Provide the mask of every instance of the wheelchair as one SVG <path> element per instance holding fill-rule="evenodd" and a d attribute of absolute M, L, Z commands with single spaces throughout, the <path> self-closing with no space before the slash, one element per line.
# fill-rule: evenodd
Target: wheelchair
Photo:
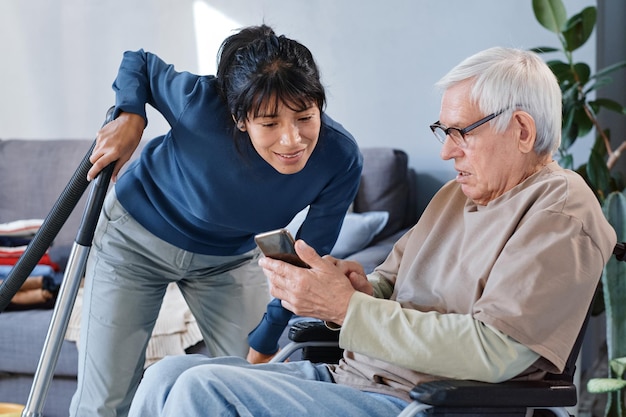
<path fill-rule="evenodd" d="M 507 381 L 499 383 L 490 383 L 468 380 L 440 380 L 419 384 L 410 391 L 411 402 L 397 417 L 412 417 L 422 413 L 427 416 L 442 417 L 470 417 L 487 416 L 510 417 L 571 417 L 567 408 L 577 405 L 578 396 L 574 378 L 576 363 L 582 344 L 591 313 L 590 305 L 587 314 L 562 373 L 558 374 L 548 373 L 541 381 Z M 338 346 L 339 332 L 328 329 L 321 320 L 307 318 L 301 318 L 291 325 L 288 335 L 290 342 L 273 358 L 271 362 L 283 362 L 299 351 L 302 358 L 314 362 L 335 363 L 340 359 L 342 350 Z M 613 253 L 618 261 L 626 261 L 626 243 L 618 242 L 614 249 Z"/>

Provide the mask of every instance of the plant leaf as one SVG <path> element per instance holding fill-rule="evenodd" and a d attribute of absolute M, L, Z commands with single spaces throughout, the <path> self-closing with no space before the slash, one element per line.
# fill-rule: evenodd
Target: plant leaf
<path fill-rule="evenodd" d="M 559 160 L 559 165 L 566 169 L 570 169 L 573 170 L 573 155 L 571 154 L 564 154 Z"/>
<path fill-rule="evenodd" d="M 562 1 L 560 0 L 533 0 L 532 3 L 534 13 L 537 20 L 541 25 L 550 31 L 556 33 L 561 33 L 561 29 L 564 25 L 567 19 L 566 11 Z"/>
<path fill-rule="evenodd" d="M 584 9 L 579 13 L 574 15 L 566 22 L 564 30 L 562 31 L 565 41 L 565 49 L 570 52 L 577 49 L 586 43 L 594 29 L 596 22 L 596 7 L 591 6 Z"/>
<path fill-rule="evenodd" d="M 598 112 L 601 107 L 622 114 L 626 114 L 626 107 L 624 107 L 619 103 L 613 100 L 605 98 L 600 98 L 593 101 L 589 101 L 588 104 L 594 108 L 594 112 Z"/>
<path fill-rule="evenodd" d="M 591 70 L 588 64 L 584 63 L 576 63 L 573 67 L 574 72 L 578 75 L 578 81 L 581 85 L 585 85 L 588 82 L 590 78 Z"/>
<path fill-rule="evenodd" d="M 596 139 L 592 147 L 592 151 L 604 158 L 607 156 L 607 150 L 605 146 L 604 141 L 601 135 L 597 134 Z M 610 132 L 607 130 L 603 131 L 607 137 L 610 138 Z"/>
<path fill-rule="evenodd" d="M 549 67 L 557 79 L 562 89 L 566 85 L 568 86 L 575 83 L 576 81 L 570 65 L 562 61 L 556 60 L 551 60 L 546 62 Z"/>
<path fill-rule="evenodd" d="M 612 72 L 622 68 L 626 66 L 626 60 L 624 60 L 608 66 L 596 72 L 597 73 L 590 78 L 600 78 Z"/>
<path fill-rule="evenodd" d="M 596 194 L 607 195 L 606 191 L 609 189 L 611 180 L 610 173 L 602 155 L 598 151 L 592 150 L 587 166 L 587 172 L 589 180 L 595 191 L 596 189 Z"/>
<path fill-rule="evenodd" d="M 626 387 L 626 381 L 618 379 L 606 378 L 594 378 L 588 381 L 587 388 L 590 393 L 605 393 L 609 392 L 618 391 Z"/>
<path fill-rule="evenodd" d="M 567 109 L 563 108 L 564 113 L 562 131 L 561 146 L 560 144 L 561 149 L 566 150 L 570 148 L 578 137 L 578 126 L 575 122 L 575 112 L 573 108 Z"/>
<path fill-rule="evenodd" d="M 602 78 L 598 78 L 595 83 L 594 83 L 590 86 L 589 86 L 585 92 L 586 93 L 602 88 L 612 83 L 612 79 L 608 77 L 604 77 Z M 595 77 L 591 77 L 592 80 Z"/>
<path fill-rule="evenodd" d="M 605 267 L 602 276 L 603 293 L 606 312 L 606 335 L 608 356 L 609 360 L 626 356 L 626 322 L 626 305 L 624 298 L 626 291 L 626 262 L 620 262 L 615 257 L 611 257 Z M 611 192 L 602 204 L 604 214 L 617 234 L 617 241 L 626 241 L 626 195 L 622 192 Z"/>
<path fill-rule="evenodd" d="M 573 83 L 571 84 L 561 86 L 562 90 L 563 100 L 563 108 L 567 111 L 573 111 L 577 107 L 579 107 L 585 103 L 580 103 L 578 85 L 579 84 Z"/>
<path fill-rule="evenodd" d="M 582 106 L 575 108 L 574 115 L 574 122 L 578 128 L 578 136 L 581 137 L 586 136 L 590 132 L 593 127 L 593 122 L 592 122 Z"/>
<path fill-rule="evenodd" d="M 626 358 L 624 357 L 619 357 L 621 358 L 617 358 L 610 360 L 609 364 L 610 364 L 611 369 L 616 376 L 620 378 L 622 378 L 626 369 Z"/>
<path fill-rule="evenodd" d="M 548 53 L 553 52 L 561 51 L 562 50 L 557 48 L 551 47 L 534 47 L 536 48 L 532 48 L 529 50 L 538 54 Z"/>

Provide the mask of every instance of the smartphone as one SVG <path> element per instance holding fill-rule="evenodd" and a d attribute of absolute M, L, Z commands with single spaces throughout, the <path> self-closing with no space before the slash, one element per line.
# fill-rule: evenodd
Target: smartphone
<path fill-rule="evenodd" d="M 295 251 L 294 244 L 295 243 L 294 239 L 288 230 L 283 228 L 255 235 L 255 241 L 257 245 L 267 257 L 284 261 L 293 265 L 305 268 L 309 268 L 310 266 L 300 259 Z"/>

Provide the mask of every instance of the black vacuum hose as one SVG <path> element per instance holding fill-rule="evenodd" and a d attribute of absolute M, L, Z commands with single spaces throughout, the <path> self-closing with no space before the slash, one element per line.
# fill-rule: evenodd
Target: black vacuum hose
<path fill-rule="evenodd" d="M 87 179 L 87 174 L 92 165 L 89 159 L 95 144 L 95 140 L 56 202 L 33 238 L 0 287 L 0 313 L 4 311 L 13 297 L 22 286 L 39 261 L 49 248 L 55 238 L 77 204 L 90 183 Z M 104 125 L 113 119 L 113 107 L 108 110 Z"/>

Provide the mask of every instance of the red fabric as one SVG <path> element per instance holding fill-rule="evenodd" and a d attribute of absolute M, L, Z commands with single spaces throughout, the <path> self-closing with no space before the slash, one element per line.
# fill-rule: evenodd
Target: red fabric
<path fill-rule="evenodd" d="M 60 271 L 59 265 L 52 261 L 48 253 L 45 253 L 39 261 L 38 264 L 51 266 L 56 272 Z M 17 256 L 0 256 L 0 265 L 15 265 L 19 259 L 21 254 Z"/>

